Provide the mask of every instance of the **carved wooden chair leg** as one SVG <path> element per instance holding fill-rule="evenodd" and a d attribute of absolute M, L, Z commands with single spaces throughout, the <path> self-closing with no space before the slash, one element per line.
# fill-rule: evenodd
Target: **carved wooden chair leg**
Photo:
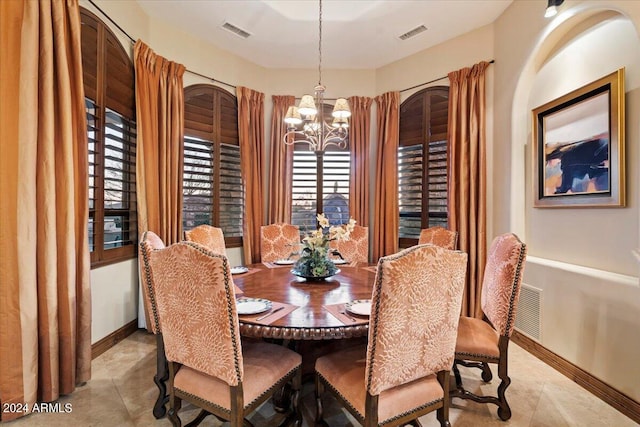
<path fill-rule="evenodd" d="M 324 384 L 320 380 L 316 375 L 315 382 L 316 409 L 315 426 L 327 426 L 327 423 L 323 420 L 324 413 L 323 415 L 322 395 L 324 392 Z"/>
<path fill-rule="evenodd" d="M 181 407 L 181 399 L 172 395 L 169 400 L 169 404 L 168 417 L 171 422 L 173 427 L 181 427 L 181 421 L 178 415 L 178 413 Z"/>
<path fill-rule="evenodd" d="M 287 416 L 279 425 L 279 427 L 283 427 L 291 425 L 295 427 L 300 427 L 302 424 L 302 415 L 301 408 L 299 402 L 300 397 L 301 381 L 300 371 L 292 380 L 290 402 L 291 400 L 291 410 Z"/>
<path fill-rule="evenodd" d="M 482 362 L 480 369 L 482 370 L 481 378 L 482 378 L 484 382 L 489 382 L 492 380 L 493 376 L 491 370 L 487 362 Z"/>
<path fill-rule="evenodd" d="M 498 398 L 498 402 L 495 402 L 499 405 L 498 411 L 498 415 L 501 420 L 506 421 L 511 418 L 511 410 L 505 396 L 506 389 L 510 386 L 511 380 L 507 373 L 507 368 L 506 357 L 504 362 L 499 365 L 498 370 L 498 376 L 502 381 L 497 390 Z"/>
<path fill-rule="evenodd" d="M 289 383 L 287 383 L 278 391 L 273 395 L 272 399 L 272 403 L 276 412 L 281 413 L 287 412 L 290 405 L 291 395 L 291 387 Z"/>
<path fill-rule="evenodd" d="M 300 368 L 296 376 L 293 377 L 292 384 L 293 393 L 292 400 L 292 413 L 294 417 L 294 427 L 300 427 L 302 424 L 302 415 L 300 403 L 300 398 L 302 383 L 302 368 Z"/>
<path fill-rule="evenodd" d="M 156 360 L 156 374 L 154 377 L 154 382 L 159 389 L 159 393 L 153 408 L 153 414 L 156 419 L 160 419 L 166 415 L 166 405 L 169 399 L 167 392 L 166 382 L 169 377 L 168 364 L 166 358 L 163 339 L 162 335 L 158 333 L 156 336 L 157 349 Z"/>
<path fill-rule="evenodd" d="M 437 377 L 438 381 L 443 389 L 443 406 L 437 409 L 436 414 L 437 419 L 439 422 L 441 427 L 450 427 L 449 414 L 449 408 L 451 400 L 450 391 L 450 373 L 448 372 L 442 371 L 437 373 Z M 454 360 L 454 369 L 456 369 L 455 362 Z"/>
<path fill-rule="evenodd" d="M 414 427 L 422 427 L 422 425 L 418 419 L 417 419 L 409 422 L 408 425 L 410 425 Z"/>
<path fill-rule="evenodd" d="M 456 361 L 455 360 L 453 365 L 452 370 L 454 374 L 456 386 L 457 389 L 462 389 L 462 382 L 460 372 L 458 366 L 458 362 Z"/>

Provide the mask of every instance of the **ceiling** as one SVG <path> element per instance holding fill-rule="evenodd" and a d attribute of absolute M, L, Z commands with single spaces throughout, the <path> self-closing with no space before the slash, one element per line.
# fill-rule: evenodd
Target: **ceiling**
<path fill-rule="evenodd" d="M 322 4 L 322 67 L 336 69 L 375 69 L 437 44 L 493 22 L 513 0 L 324 0 Z M 309 0 L 136 0 L 149 16 L 167 22 L 171 25 L 266 68 L 318 68 L 319 2 Z M 251 34 L 246 39 L 221 28 L 225 21 Z M 408 32 L 423 24 L 428 30 L 402 42 L 398 36 Z"/>

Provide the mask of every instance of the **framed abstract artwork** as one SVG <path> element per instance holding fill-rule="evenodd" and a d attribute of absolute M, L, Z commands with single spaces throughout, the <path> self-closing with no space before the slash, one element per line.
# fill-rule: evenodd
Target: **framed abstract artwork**
<path fill-rule="evenodd" d="M 534 207 L 625 207 L 625 138 L 624 67 L 616 71 L 533 110 L 533 161 Z"/>

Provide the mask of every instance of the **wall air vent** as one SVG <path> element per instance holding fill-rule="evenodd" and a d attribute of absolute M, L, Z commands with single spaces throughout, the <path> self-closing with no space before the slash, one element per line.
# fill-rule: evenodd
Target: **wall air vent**
<path fill-rule="evenodd" d="M 518 308 L 516 312 L 515 328 L 521 332 L 539 342 L 541 341 L 541 320 L 542 290 L 523 283 L 521 288 Z"/>
<path fill-rule="evenodd" d="M 402 40 L 406 40 L 415 36 L 427 30 L 427 29 L 428 28 L 423 25 L 421 25 L 403 34 L 398 36 L 398 38 Z"/>
<path fill-rule="evenodd" d="M 224 22 L 222 26 L 224 29 L 244 39 L 248 38 L 248 37 L 252 35 L 248 32 L 228 22 Z"/>

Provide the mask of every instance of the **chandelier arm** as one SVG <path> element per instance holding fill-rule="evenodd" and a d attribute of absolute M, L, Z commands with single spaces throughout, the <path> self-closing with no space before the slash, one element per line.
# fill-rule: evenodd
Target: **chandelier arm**
<path fill-rule="evenodd" d="M 288 131 L 283 137 L 283 142 L 287 145 L 293 145 L 296 143 L 306 143 L 312 147 L 315 152 L 319 144 L 318 139 L 315 135 L 310 135 L 302 131 L 294 130 L 296 131 Z M 295 139 L 296 135 L 305 139 Z"/>
<path fill-rule="evenodd" d="M 288 127 L 287 131 L 283 137 L 283 142 L 288 145 L 292 145 L 296 143 L 307 143 L 313 151 L 324 151 L 327 146 L 334 145 L 342 149 L 346 149 L 348 134 L 348 121 L 343 115 L 333 121 L 338 127 L 330 126 L 324 119 L 324 93 L 326 89 L 322 84 L 322 17 L 323 11 L 322 0 L 319 0 L 319 10 L 318 67 L 318 84 L 315 88 L 315 108 L 312 101 L 306 99 L 304 105 L 305 110 L 317 111 L 312 114 L 305 112 L 301 114 L 293 106 L 288 110 L 284 122 L 290 125 L 294 123 L 299 125 L 302 121 L 302 129 L 298 129 L 293 126 Z M 349 111 L 349 107 L 343 102 L 340 107 L 340 112 Z M 299 109 L 303 107 L 301 102 Z M 304 118 L 300 119 L 302 114 Z M 307 98 L 306 94 L 303 99 Z"/>

